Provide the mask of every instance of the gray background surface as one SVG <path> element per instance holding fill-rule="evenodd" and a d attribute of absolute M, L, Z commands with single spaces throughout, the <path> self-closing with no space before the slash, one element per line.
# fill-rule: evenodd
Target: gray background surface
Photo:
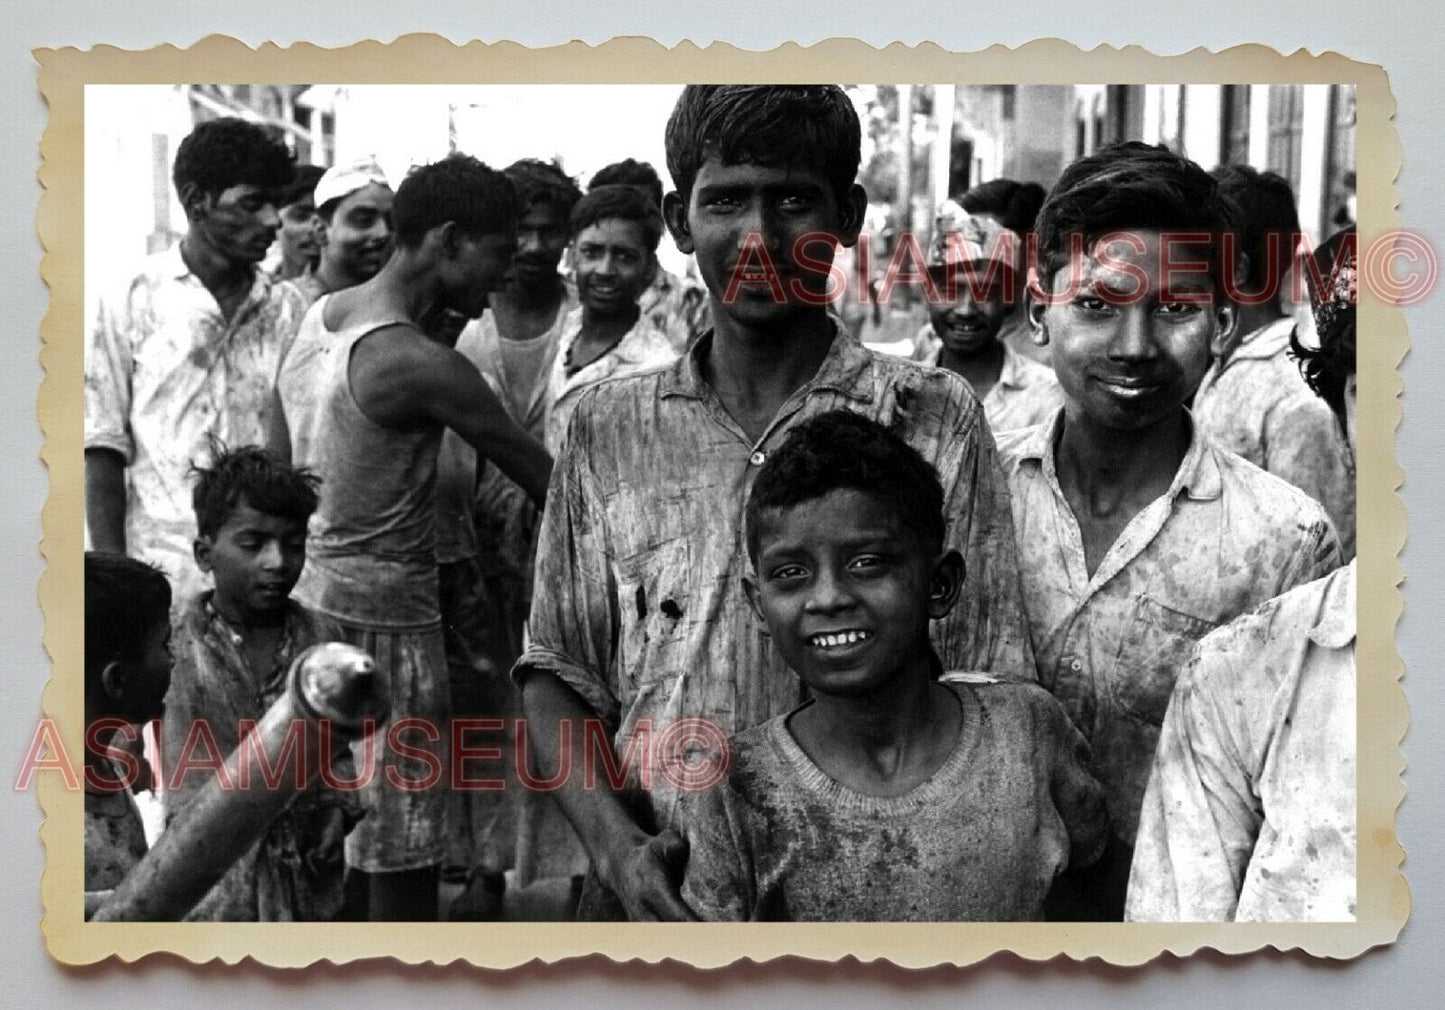
<path fill-rule="evenodd" d="M 1406 421 L 1397 438 L 1412 532 L 1405 552 L 1407 609 L 1397 634 L 1415 723 L 1405 743 L 1409 794 L 1398 820 L 1415 910 L 1398 944 L 1345 966 L 1272 953 L 1236 960 L 1207 955 L 1186 961 L 1166 959 L 1140 971 L 1067 963 L 1035 965 L 1004 956 L 976 969 L 908 973 L 880 964 L 745 966 L 722 974 L 587 961 L 561 970 L 535 966 L 508 973 L 484 973 L 461 967 L 402 970 L 385 964 L 279 973 L 250 967 L 195 969 L 168 960 L 73 971 L 52 964 L 39 937 L 40 811 L 34 796 L 12 788 L 49 674 L 35 589 L 41 571 L 39 514 L 47 487 L 34 404 L 40 378 L 38 328 L 46 303 L 33 224 L 39 189 L 35 174 L 46 111 L 35 84 L 31 47 L 108 44 L 140 50 L 165 42 L 184 46 L 211 33 L 231 34 L 250 44 L 304 40 L 327 46 L 430 30 L 459 41 L 511 39 L 534 45 L 647 34 L 663 42 L 724 40 L 750 49 L 852 35 L 876 45 L 930 40 L 959 51 L 1056 35 L 1087 47 L 1139 43 L 1160 54 L 1258 41 L 1286 51 L 1332 49 L 1386 67 L 1399 105 L 1397 123 L 1407 154 L 1398 187 L 1404 222 L 1445 252 L 1445 204 L 1440 195 L 1445 26 L 1438 2 L 1407 0 L 1372 9 L 1341 0 L 1294 3 L 1224 0 L 1159 8 L 1108 0 L 981 5 L 970 2 L 729 2 L 696 9 L 632 0 L 599 3 L 354 0 L 343 5 L 261 0 L 227 4 L 149 0 L 54 0 L 6 3 L 0 64 L 6 157 L 0 163 L 1 318 L 5 325 L 0 391 L 4 507 L 0 509 L 0 618 L 7 664 L 0 678 L 0 987 L 5 1005 L 187 1007 L 250 1000 L 294 1006 L 437 1006 L 482 1000 L 544 1006 L 585 1002 L 590 1007 L 768 1004 L 782 1008 L 907 1002 L 918 1008 L 973 1000 L 998 1006 L 1217 1005 L 1224 999 L 1275 1007 L 1440 1005 L 1445 984 L 1442 950 L 1445 794 L 1441 763 L 1445 689 L 1435 665 L 1445 637 L 1438 620 L 1445 598 L 1439 501 L 1445 488 L 1438 438 L 1445 412 L 1445 358 L 1436 336 L 1445 326 L 1445 296 L 1437 294 L 1407 313 L 1415 348 L 1404 364 Z"/>

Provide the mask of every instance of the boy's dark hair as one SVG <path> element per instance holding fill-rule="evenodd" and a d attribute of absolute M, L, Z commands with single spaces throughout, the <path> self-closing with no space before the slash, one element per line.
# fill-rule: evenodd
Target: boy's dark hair
<path fill-rule="evenodd" d="M 172 592 L 169 582 L 159 570 L 139 560 L 120 553 L 86 551 L 84 558 L 84 666 L 87 698 L 93 694 L 105 665 L 115 661 L 138 663 L 143 659 L 147 640 L 159 625 L 169 621 Z"/>
<path fill-rule="evenodd" d="M 659 244 L 663 229 L 660 210 L 643 191 L 633 185 L 611 185 L 593 188 L 578 201 L 569 218 L 569 232 L 574 239 L 585 229 L 603 220 L 614 219 L 636 222 L 641 228 L 645 244 L 650 252 L 655 253 Z"/>
<path fill-rule="evenodd" d="M 1192 161 L 1163 147 L 1134 141 L 1110 145 L 1069 165 L 1041 207 L 1037 223 L 1039 276 L 1046 291 L 1059 269 L 1067 265 L 1073 235 L 1082 235 L 1085 253 L 1094 241 L 1110 232 L 1137 230 L 1210 233 L 1208 259 L 1216 290 L 1222 293 L 1227 269 L 1221 254 L 1223 233 L 1234 225 L 1234 207 L 1221 196 L 1216 180 Z"/>
<path fill-rule="evenodd" d="M 818 415 L 797 426 L 763 464 L 745 508 L 745 537 L 750 559 L 757 560 L 762 512 L 788 508 L 819 498 L 835 490 L 856 490 L 875 496 L 896 508 L 900 525 L 931 553 L 942 549 L 945 534 L 944 493 L 935 469 L 895 433 L 862 415 L 837 409 Z"/>
<path fill-rule="evenodd" d="M 1254 293 L 1268 289 L 1278 293 L 1281 281 L 1291 267 L 1300 229 L 1294 194 L 1287 180 L 1273 172 L 1261 172 L 1248 165 L 1225 165 L 1215 169 L 1212 174 L 1218 182 L 1221 195 L 1236 207 L 1239 238 L 1236 249 L 1248 257 L 1244 291 Z M 1270 248 L 1270 235 L 1275 235 L 1273 252 Z"/>
<path fill-rule="evenodd" d="M 278 199 L 278 206 L 285 207 L 312 196 L 317 184 L 326 171 L 320 165 L 296 165 L 292 180 L 282 191 Z"/>
<path fill-rule="evenodd" d="M 807 168 L 824 176 L 840 203 L 857 177 L 861 155 L 861 130 L 856 110 L 842 89 L 835 85 L 687 85 L 668 119 L 665 139 L 667 168 L 682 199 L 688 201 L 699 169 L 709 156 L 716 156 L 725 164 L 750 164 Z"/>
<path fill-rule="evenodd" d="M 454 153 L 440 160 L 413 170 L 396 191 L 392 207 L 392 219 L 397 246 L 416 249 L 429 231 L 448 222 L 455 222 L 464 234 L 475 238 L 486 234 L 509 232 L 515 228 L 518 212 L 515 187 L 507 177 L 468 155 Z"/>
<path fill-rule="evenodd" d="M 532 207 L 540 204 L 550 206 L 556 210 L 562 222 L 566 222 L 573 208 L 583 194 L 577 183 L 555 164 L 537 159 L 528 158 L 518 160 L 502 170 L 502 174 L 511 182 L 515 190 L 519 213 L 523 214 Z"/>
<path fill-rule="evenodd" d="M 306 469 L 292 466 L 269 451 L 253 444 L 228 451 L 218 446 L 212 465 L 208 468 L 193 466 L 192 471 L 196 478 L 191 499 L 200 536 L 214 538 L 242 499 L 255 511 L 297 521 L 304 526 L 317 509 L 319 478 Z"/>
<path fill-rule="evenodd" d="M 1005 227 L 1022 236 L 1033 229 L 1040 209 L 1046 197 L 1046 190 L 1040 184 L 1000 178 L 983 183 L 968 190 L 958 198 L 959 204 L 972 214 L 986 214 L 994 217 Z"/>
<path fill-rule="evenodd" d="M 629 185 L 642 189 L 660 209 L 663 201 L 664 189 L 662 181 L 651 164 L 630 158 L 610 164 L 597 171 L 592 177 L 588 185 L 589 192 L 600 187 L 610 185 Z"/>
<path fill-rule="evenodd" d="M 229 117 L 202 122 L 179 145 L 172 170 L 172 180 L 178 194 L 188 185 L 195 184 L 206 194 L 217 196 L 230 187 L 250 184 L 278 192 L 289 184 L 294 176 L 292 156 L 283 144 L 275 140 L 261 127 L 238 118 Z"/>
<path fill-rule="evenodd" d="M 1321 290 L 1316 284 L 1314 274 L 1309 274 L 1311 302 L 1315 317 L 1318 347 L 1306 347 L 1299 341 L 1297 332 L 1290 333 L 1291 356 L 1295 358 L 1307 383 L 1314 392 L 1323 399 L 1342 422 L 1345 414 L 1345 388 L 1348 378 L 1356 373 L 1357 239 L 1355 229 L 1351 227 L 1338 232 L 1313 253 L 1314 271 L 1329 289 Z"/>

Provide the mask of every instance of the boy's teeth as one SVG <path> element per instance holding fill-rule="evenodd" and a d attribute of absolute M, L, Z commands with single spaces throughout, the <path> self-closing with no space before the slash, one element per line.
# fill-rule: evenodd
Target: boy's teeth
<path fill-rule="evenodd" d="M 855 643 L 867 639 L 870 633 L 865 631 L 850 631 L 842 633 L 817 635 L 812 637 L 813 644 L 825 648 L 831 648 Z"/>

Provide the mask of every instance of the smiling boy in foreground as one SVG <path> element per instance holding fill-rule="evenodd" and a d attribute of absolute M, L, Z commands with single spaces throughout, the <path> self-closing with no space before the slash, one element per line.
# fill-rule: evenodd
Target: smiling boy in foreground
<path fill-rule="evenodd" d="M 715 920 L 932 921 L 1036 919 L 1057 874 L 1097 859 L 1109 837 L 1102 790 L 1086 770 L 1087 746 L 1056 700 L 1037 685 L 966 673 L 940 683 L 941 665 L 930 643 L 929 623 L 950 613 L 964 581 L 963 558 L 944 544 L 943 492 L 934 470 L 901 439 L 867 418 L 841 411 L 819 415 L 798 428 L 763 467 L 746 506 L 746 539 L 755 574 L 744 586 L 781 656 L 810 689 L 812 700 L 735 738 L 730 779 L 688 799 L 696 807 L 687 818 L 690 853 L 682 897 L 701 918 Z"/>

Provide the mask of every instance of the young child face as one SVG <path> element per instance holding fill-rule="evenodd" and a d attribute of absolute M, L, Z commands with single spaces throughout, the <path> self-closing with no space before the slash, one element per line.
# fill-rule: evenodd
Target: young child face
<path fill-rule="evenodd" d="M 929 305 L 929 315 L 934 332 L 951 353 L 965 358 L 979 353 L 994 343 L 1011 309 L 1005 298 L 1006 284 L 997 271 L 990 274 L 987 263 L 977 263 L 972 280 L 959 267 L 952 270 L 952 285 L 955 296 L 952 300 Z M 941 294 L 946 295 L 950 278 L 947 268 L 929 270 Z"/>
<path fill-rule="evenodd" d="M 802 238 L 825 233 L 851 245 L 856 239 L 862 214 L 841 206 L 826 178 L 819 171 L 800 167 L 724 164 L 714 156 L 705 159 L 696 176 L 686 211 L 686 234 L 679 234 L 674 221 L 674 234 L 682 251 L 696 254 L 699 271 L 709 291 L 723 304 L 720 310 L 748 325 L 757 326 L 788 317 L 807 304 L 819 305 L 829 286 L 828 268 L 835 251 L 833 243 L 816 239 L 803 243 Z M 762 281 L 738 285 L 731 300 L 726 298 L 734 273 L 762 273 L 760 257 L 749 251 L 749 235 L 767 251 L 785 295 L 781 303 L 773 286 Z M 794 290 L 800 286 L 806 295 L 798 299 Z M 811 262 L 807 267 L 799 262 L 800 255 Z"/>
<path fill-rule="evenodd" d="M 879 690 L 900 674 L 928 654 L 928 619 L 945 615 L 953 600 L 950 594 L 939 612 L 929 599 L 938 561 L 900 523 L 896 509 L 879 496 L 844 488 L 789 508 L 765 511 L 760 518 L 755 584 L 749 582 L 749 595 L 783 658 L 816 693 L 856 697 Z"/>
<path fill-rule="evenodd" d="M 651 272 L 652 257 L 644 239 L 642 226 L 638 222 L 607 217 L 590 225 L 578 232 L 575 245 L 575 269 L 579 299 L 589 313 L 598 317 L 613 318 L 631 313 L 647 283 Z"/>
<path fill-rule="evenodd" d="M 1162 239 L 1158 231 L 1134 231 L 1130 241 L 1119 240 L 1085 251 L 1079 277 L 1071 284 L 1071 266 L 1063 265 L 1053 279 L 1052 305 L 1034 301 L 1029 308 L 1032 320 L 1042 328 L 1053 348 L 1052 360 L 1072 417 L 1080 414 L 1102 428 L 1138 431 L 1177 413 L 1196 388 L 1210 362 L 1210 340 L 1234 326 L 1233 309 L 1216 295 L 1208 273 L 1181 271 L 1179 261 L 1201 261 L 1204 252 L 1197 247 L 1176 247 L 1169 252 L 1175 264 L 1167 278 L 1161 266 Z"/>
<path fill-rule="evenodd" d="M 258 511 L 242 496 L 212 540 L 203 536 L 197 540 L 196 555 L 199 566 L 214 576 L 216 605 L 224 616 L 250 621 L 273 617 L 282 610 L 301 573 L 305 560 L 306 524 L 295 519 Z"/>

